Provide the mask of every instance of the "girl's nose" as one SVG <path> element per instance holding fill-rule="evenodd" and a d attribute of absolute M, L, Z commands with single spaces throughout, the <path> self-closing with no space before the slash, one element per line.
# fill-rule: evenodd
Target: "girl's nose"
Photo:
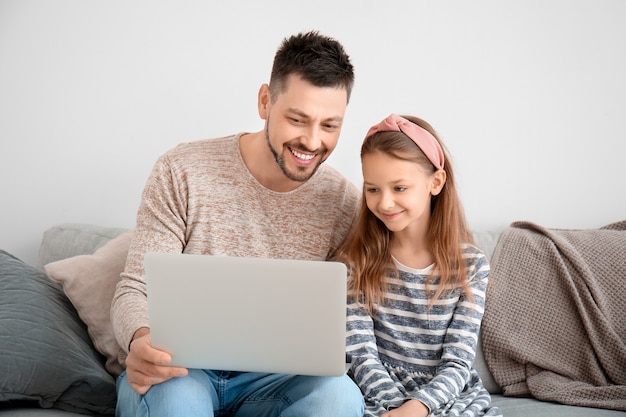
<path fill-rule="evenodd" d="M 394 202 L 392 196 L 389 194 L 391 193 L 383 192 L 382 191 L 381 196 L 379 203 L 379 206 L 381 210 L 388 210 L 393 207 L 395 203 Z"/>

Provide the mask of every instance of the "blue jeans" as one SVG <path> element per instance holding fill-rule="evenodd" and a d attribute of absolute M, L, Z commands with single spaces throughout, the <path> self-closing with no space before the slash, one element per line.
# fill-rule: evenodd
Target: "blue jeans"
<path fill-rule="evenodd" d="M 338 377 L 322 377 L 276 374 L 235 372 L 191 369 L 186 377 L 175 378 L 154 386 L 144 395 L 137 394 L 129 385 L 125 373 L 119 376 L 117 383 L 117 400 L 116 417 L 134 417 L 138 416 L 153 417 L 167 416 L 198 417 L 228 416 L 233 417 L 362 417 L 364 413 L 364 402 L 362 394 L 354 382 L 346 375 Z"/>

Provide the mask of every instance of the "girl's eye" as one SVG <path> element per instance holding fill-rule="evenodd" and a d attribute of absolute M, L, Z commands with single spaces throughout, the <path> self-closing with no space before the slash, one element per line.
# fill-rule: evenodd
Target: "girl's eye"
<path fill-rule="evenodd" d="M 378 189 L 376 188 L 368 188 L 365 190 L 369 193 L 374 193 L 378 191 Z"/>
<path fill-rule="evenodd" d="M 406 187 L 401 186 L 397 186 L 396 188 L 395 186 L 395 190 L 399 192 L 402 192 L 406 190 Z"/>

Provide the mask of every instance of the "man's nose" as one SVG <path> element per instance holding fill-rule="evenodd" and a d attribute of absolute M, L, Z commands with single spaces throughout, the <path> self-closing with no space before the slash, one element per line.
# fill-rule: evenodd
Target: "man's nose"
<path fill-rule="evenodd" d="M 308 151 L 316 151 L 322 146 L 321 133 L 319 128 L 313 125 L 305 134 L 302 139 L 302 142 Z"/>

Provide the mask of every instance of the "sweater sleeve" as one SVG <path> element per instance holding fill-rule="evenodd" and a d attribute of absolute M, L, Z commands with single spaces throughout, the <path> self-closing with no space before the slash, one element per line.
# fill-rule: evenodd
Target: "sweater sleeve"
<path fill-rule="evenodd" d="M 147 294 L 143 263 L 144 254 L 150 252 L 183 252 L 185 237 L 185 209 L 184 186 L 180 186 L 172 174 L 169 160 L 165 154 L 155 164 L 144 189 L 138 211 L 136 226 L 127 259 L 125 269 L 116 288 L 111 308 L 111 318 L 115 334 L 119 344 L 127 353 L 134 334 L 140 327 L 149 327 L 149 320 L 147 302 Z"/>

